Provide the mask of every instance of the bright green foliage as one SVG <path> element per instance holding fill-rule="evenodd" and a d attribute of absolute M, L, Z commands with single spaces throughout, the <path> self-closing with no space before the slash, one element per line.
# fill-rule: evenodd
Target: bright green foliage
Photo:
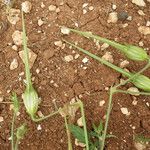
<path fill-rule="evenodd" d="M 15 114 L 19 111 L 20 106 L 16 93 L 12 93 L 11 99 L 13 103 L 13 107 L 14 105 L 13 109 Z"/>
<path fill-rule="evenodd" d="M 21 126 L 17 128 L 17 130 L 16 134 L 17 140 L 19 140 L 23 139 L 25 134 L 27 131 L 27 129 L 26 124 L 25 124 L 21 125 Z"/>

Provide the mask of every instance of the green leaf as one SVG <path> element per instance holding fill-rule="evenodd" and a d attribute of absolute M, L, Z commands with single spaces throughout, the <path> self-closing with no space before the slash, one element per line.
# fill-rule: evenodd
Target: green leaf
<path fill-rule="evenodd" d="M 69 129 L 72 134 L 73 134 L 75 138 L 79 140 L 79 142 L 84 143 L 85 143 L 85 139 L 84 130 L 81 128 L 75 125 L 69 125 Z"/>
<path fill-rule="evenodd" d="M 149 142 L 150 142 L 150 138 L 145 137 L 142 135 L 136 135 L 134 138 L 135 141 L 144 143 Z"/>
<path fill-rule="evenodd" d="M 26 132 L 27 132 L 27 128 L 26 124 L 25 124 L 21 125 L 21 126 L 17 128 L 16 136 L 18 140 L 23 139 Z"/>
<path fill-rule="evenodd" d="M 101 133 L 103 130 L 103 122 L 101 120 L 99 125 L 98 128 L 99 133 Z"/>
<path fill-rule="evenodd" d="M 14 108 L 13 109 L 16 114 L 19 110 L 20 106 L 16 93 L 12 93 L 11 99 L 13 103 Z"/>
<path fill-rule="evenodd" d="M 98 133 L 98 129 L 96 125 L 93 123 L 92 122 L 92 126 L 94 130 L 94 132 Z"/>

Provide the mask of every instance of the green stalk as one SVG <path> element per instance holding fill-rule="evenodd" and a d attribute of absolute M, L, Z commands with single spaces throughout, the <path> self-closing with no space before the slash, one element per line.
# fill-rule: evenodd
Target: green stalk
<path fill-rule="evenodd" d="M 91 37 L 89 38 L 95 39 L 104 43 L 106 43 L 122 51 L 125 51 L 123 50 L 127 47 L 123 45 L 113 41 L 109 40 L 105 38 L 99 37 L 101 36 L 94 35 L 90 32 L 86 32 L 80 31 L 74 29 L 68 28 L 70 31 L 77 33 L 85 37 Z"/>
<path fill-rule="evenodd" d="M 15 145 L 15 149 L 13 150 L 18 150 L 19 140 L 17 138 Z"/>
<path fill-rule="evenodd" d="M 36 122 L 39 122 L 44 120 L 55 115 L 59 113 L 59 109 L 58 111 L 56 111 L 52 113 L 51 113 L 48 115 L 41 118 L 36 118 L 33 116 L 32 115 L 32 120 Z"/>
<path fill-rule="evenodd" d="M 16 113 L 14 111 L 13 115 L 11 129 L 11 146 L 12 150 L 16 150 L 14 148 L 14 126 L 16 118 Z"/>
<path fill-rule="evenodd" d="M 83 104 L 82 101 L 79 100 L 78 102 L 80 107 L 81 111 L 82 118 L 84 131 L 85 137 L 86 150 L 89 150 L 89 143 L 88 138 L 88 134 L 87 130 L 85 117 Z"/>
<path fill-rule="evenodd" d="M 127 77 L 131 77 L 131 73 L 128 72 L 116 66 L 101 58 L 83 49 L 65 40 L 64 39 L 65 42 L 74 47 L 77 48 L 77 49 L 85 54 L 86 54 L 93 58 L 97 60 L 103 64 L 104 64 L 109 67 L 124 75 Z"/>
<path fill-rule="evenodd" d="M 27 40 L 26 31 L 24 19 L 23 10 L 22 13 L 22 21 L 23 35 L 23 43 L 24 55 L 24 59 L 25 63 L 24 61 L 25 67 L 25 71 L 27 83 L 27 89 L 29 90 L 32 85 L 31 76 L 30 72 L 29 59 L 29 49 L 27 47 Z"/>
<path fill-rule="evenodd" d="M 68 139 L 68 150 L 73 150 L 72 147 L 71 137 L 70 134 L 68 125 L 67 121 L 67 117 L 66 116 L 64 117 L 66 130 Z"/>
<path fill-rule="evenodd" d="M 102 140 L 101 149 L 99 150 L 103 150 L 105 145 L 105 141 L 107 132 L 108 125 L 110 116 L 112 105 L 112 98 L 113 94 L 115 91 L 115 90 L 112 86 L 110 89 L 110 93 L 109 98 L 107 111 L 106 115 L 106 119 L 105 123 L 104 132 L 102 136 Z"/>
<path fill-rule="evenodd" d="M 146 92 L 133 92 L 121 90 L 116 90 L 116 92 L 127 94 L 136 94 L 134 95 L 138 94 L 150 96 L 150 93 Z"/>

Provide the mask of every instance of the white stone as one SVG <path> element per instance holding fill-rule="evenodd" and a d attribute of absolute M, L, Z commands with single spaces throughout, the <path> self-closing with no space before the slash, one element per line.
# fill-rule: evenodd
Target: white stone
<path fill-rule="evenodd" d="M 7 17 L 8 21 L 12 24 L 14 25 L 20 20 L 19 15 L 20 15 L 20 11 L 21 10 L 12 8 L 10 9 L 9 10 Z"/>
<path fill-rule="evenodd" d="M 42 130 L 42 128 L 40 124 L 37 126 L 37 130 Z"/>
<path fill-rule="evenodd" d="M 1 115 L 0 117 L 0 122 L 3 122 L 4 120 L 4 119 Z"/>
<path fill-rule="evenodd" d="M 89 6 L 89 10 L 91 11 L 95 8 L 93 6 Z"/>
<path fill-rule="evenodd" d="M 14 44 L 15 44 L 19 46 L 22 45 L 23 40 L 22 39 L 23 33 L 21 31 L 15 30 L 17 31 L 14 31 L 13 35 L 12 33 L 12 37 Z"/>
<path fill-rule="evenodd" d="M 146 15 L 145 14 L 142 10 L 138 10 L 138 14 L 142 16 Z"/>
<path fill-rule="evenodd" d="M 77 125 L 80 127 L 83 127 L 83 120 L 81 116 L 77 121 Z"/>
<path fill-rule="evenodd" d="M 15 45 L 14 46 L 13 44 L 12 49 L 16 51 L 18 50 L 18 47 Z"/>
<path fill-rule="evenodd" d="M 146 6 L 146 2 L 145 4 L 144 0 L 132 0 L 132 4 L 133 3 L 139 6 L 144 7 Z"/>
<path fill-rule="evenodd" d="M 88 6 L 88 3 L 84 3 L 82 6 L 82 8 L 84 8 Z"/>
<path fill-rule="evenodd" d="M 135 142 L 134 145 L 134 147 L 138 150 L 146 150 L 146 146 L 143 144 L 139 142 Z"/>
<path fill-rule="evenodd" d="M 44 22 L 41 18 L 38 20 L 38 25 L 41 26 L 45 23 Z"/>
<path fill-rule="evenodd" d="M 82 61 L 83 63 L 87 63 L 89 60 L 86 56 Z"/>
<path fill-rule="evenodd" d="M 10 70 L 13 70 L 17 68 L 18 67 L 18 63 L 17 59 L 13 59 L 13 60 L 10 65 Z"/>
<path fill-rule="evenodd" d="M 150 27 L 144 26 L 140 26 L 139 28 L 138 26 L 138 31 L 143 34 L 146 35 L 150 34 Z"/>
<path fill-rule="evenodd" d="M 66 60 L 64 61 L 69 62 L 73 60 L 73 56 L 72 55 L 68 55 L 63 58 Z"/>
<path fill-rule="evenodd" d="M 4 97 L 2 96 L 0 96 L 0 101 L 1 103 L 4 99 Z"/>
<path fill-rule="evenodd" d="M 57 8 L 55 5 L 51 5 L 47 8 L 49 8 L 49 11 L 56 11 L 56 7 Z"/>
<path fill-rule="evenodd" d="M 127 20 L 130 21 L 132 21 L 133 16 L 132 18 L 132 16 L 128 16 Z"/>
<path fill-rule="evenodd" d="M 103 101 L 102 99 L 99 103 L 99 106 L 102 107 L 105 103 L 104 99 Z"/>
<path fill-rule="evenodd" d="M 43 2 L 41 2 L 41 8 L 44 8 L 45 6 Z"/>
<path fill-rule="evenodd" d="M 76 59 L 78 59 L 80 55 L 78 54 L 77 54 L 73 57 Z"/>
<path fill-rule="evenodd" d="M 125 60 L 120 63 L 120 67 L 123 68 L 127 67 L 128 64 L 129 66 L 129 61 Z"/>
<path fill-rule="evenodd" d="M 147 21 L 146 26 L 150 27 L 148 26 L 150 26 L 150 21 Z"/>
<path fill-rule="evenodd" d="M 144 45 L 143 41 L 140 41 L 139 44 L 140 47 L 143 47 Z"/>
<path fill-rule="evenodd" d="M 126 23 L 121 26 L 124 28 L 126 28 L 128 25 L 128 23 Z"/>
<path fill-rule="evenodd" d="M 58 40 L 60 41 L 55 41 L 54 44 L 55 46 L 62 47 L 63 45 L 62 41 Z"/>
<path fill-rule="evenodd" d="M 60 8 L 56 8 L 55 12 L 58 13 L 60 12 Z"/>
<path fill-rule="evenodd" d="M 30 13 L 31 9 L 32 9 L 32 5 L 31 2 L 27 1 L 26 1 L 21 4 L 22 8 L 22 11 L 26 13 Z"/>
<path fill-rule="evenodd" d="M 137 100 L 133 100 L 132 103 L 132 105 L 136 106 L 138 102 Z"/>
<path fill-rule="evenodd" d="M 123 107 L 122 106 L 121 111 L 124 115 L 129 115 L 130 113 L 127 108 Z"/>
<path fill-rule="evenodd" d="M 108 48 L 109 46 L 109 44 L 105 43 L 101 46 L 101 49 L 102 51 Z"/>
<path fill-rule="evenodd" d="M 37 57 L 37 53 L 36 55 L 32 50 L 29 49 L 29 59 L 30 69 L 31 69 Z M 23 62 L 24 62 L 24 51 L 23 50 L 19 52 L 19 55 Z"/>
<path fill-rule="evenodd" d="M 117 7 L 114 3 L 112 6 L 113 11 L 114 9 L 115 11 Z"/>
<path fill-rule="evenodd" d="M 118 21 L 117 12 L 113 12 L 109 13 L 109 14 L 108 18 L 107 23 L 116 23 Z"/>
<path fill-rule="evenodd" d="M 141 95 L 137 92 L 139 92 L 138 88 L 134 87 L 130 87 L 130 89 L 129 87 L 127 91 L 129 92 L 133 92 L 133 94 L 130 95 L 138 96 Z M 134 92 L 135 92 L 136 93 L 134 93 Z"/>
<path fill-rule="evenodd" d="M 38 67 L 36 70 L 37 75 L 38 74 L 40 73 L 40 69 Z"/>
<path fill-rule="evenodd" d="M 105 60 L 110 62 L 113 63 L 114 61 L 113 57 L 111 53 L 112 52 L 106 52 L 102 57 L 102 59 L 106 59 Z"/>
<path fill-rule="evenodd" d="M 69 35 L 70 31 L 71 30 L 66 27 L 61 27 L 61 33 L 65 35 Z"/>
<path fill-rule="evenodd" d="M 83 14 L 86 14 L 87 12 L 87 10 L 85 9 L 83 9 Z"/>
<path fill-rule="evenodd" d="M 78 139 L 75 139 L 75 145 L 83 148 L 87 145 L 86 144 L 79 142 Z"/>

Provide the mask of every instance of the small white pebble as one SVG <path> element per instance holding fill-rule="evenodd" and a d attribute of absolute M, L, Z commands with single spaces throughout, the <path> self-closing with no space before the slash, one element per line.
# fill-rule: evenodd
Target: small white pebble
<path fill-rule="evenodd" d="M 16 51 L 18 50 L 18 47 L 15 45 L 14 46 L 13 44 L 12 49 Z"/>
<path fill-rule="evenodd" d="M 120 63 L 120 67 L 123 68 L 127 67 L 129 65 L 129 61 L 125 60 Z"/>
<path fill-rule="evenodd" d="M 143 47 L 144 45 L 143 41 L 140 41 L 139 44 L 140 47 Z"/>
<path fill-rule="evenodd" d="M 121 26 L 124 28 L 126 28 L 128 25 L 128 23 L 126 23 Z"/>
<path fill-rule="evenodd" d="M 4 120 L 4 119 L 1 115 L 0 117 L 0 122 L 3 122 Z"/>
<path fill-rule="evenodd" d="M 80 55 L 78 54 L 77 53 L 74 57 L 74 59 L 78 59 Z"/>
<path fill-rule="evenodd" d="M 121 111 L 124 115 L 129 115 L 130 113 L 127 108 L 123 107 L 122 106 Z"/>
<path fill-rule="evenodd" d="M 147 21 L 146 26 L 149 27 L 150 25 L 150 21 Z"/>
<path fill-rule="evenodd" d="M 62 41 L 55 41 L 54 44 L 55 46 L 62 47 L 63 45 Z"/>
<path fill-rule="evenodd" d="M 112 6 L 113 11 L 114 9 L 115 11 L 117 7 L 114 3 Z"/>
<path fill-rule="evenodd" d="M 55 12 L 58 13 L 60 12 L 60 8 L 56 8 Z"/>
<path fill-rule="evenodd" d="M 113 63 L 114 61 L 113 57 L 111 53 L 112 52 L 106 52 L 102 57 L 102 59 L 106 59 L 105 60 L 110 62 Z"/>
<path fill-rule="evenodd" d="M 146 6 L 146 2 L 145 4 L 144 0 L 132 0 L 132 3 L 136 4 L 138 6 L 145 7 Z"/>
<path fill-rule="evenodd" d="M 144 26 L 139 26 L 138 29 L 138 31 L 142 34 L 146 35 L 150 34 L 150 27 Z"/>
<path fill-rule="evenodd" d="M 4 99 L 4 97 L 2 96 L 0 96 L 0 101 L 1 103 Z"/>
<path fill-rule="evenodd" d="M 38 25 L 41 26 L 45 23 L 44 22 L 41 18 L 38 20 Z"/>
<path fill-rule="evenodd" d="M 75 139 L 75 145 L 83 148 L 87 145 L 86 144 L 79 142 L 78 139 Z"/>
<path fill-rule="evenodd" d="M 22 12 L 23 11 L 26 13 L 30 13 L 31 9 L 32 9 L 32 5 L 31 2 L 27 1 L 26 1 L 21 4 L 22 8 Z"/>
<path fill-rule="evenodd" d="M 137 100 L 133 100 L 132 103 L 132 105 L 136 106 L 138 102 Z"/>
<path fill-rule="evenodd" d="M 67 27 L 61 27 L 61 33 L 65 35 L 69 35 L 70 31 Z"/>
<path fill-rule="evenodd" d="M 88 6 L 88 3 L 84 3 L 82 6 L 82 8 L 84 8 Z"/>
<path fill-rule="evenodd" d="M 82 61 L 83 63 L 87 63 L 89 60 L 86 56 Z"/>
<path fill-rule="evenodd" d="M 42 130 L 42 128 L 40 124 L 37 126 L 37 130 Z"/>
<path fill-rule="evenodd" d="M 132 16 L 128 16 L 127 20 L 130 21 L 132 21 Z"/>
<path fill-rule="evenodd" d="M 16 45 L 22 45 L 22 43 L 23 39 L 22 41 L 23 33 L 17 30 L 13 32 L 12 37 L 13 41 L 15 44 Z"/>
<path fill-rule="evenodd" d="M 145 14 L 142 10 L 138 10 L 138 14 L 142 16 L 146 15 Z"/>
<path fill-rule="evenodd" d="M 107 23 L 116 23 L 118 20 L 117 12 L 113 12 L 109 13 L 109 14 L 108 18 Z"/>
<path fill-rule="evenodd" d="M 149 102 L 146 102 L 146 104 L 149 108 L 150 106 Z"/>
<path fill-rule="evenodd" d="M 136 142 L 135 141 L 134 146 L 137 150 L 146 150 L 146 146 L 140 142 Z"/>
<path fill-rule="evenodd" d="M 13 59 L 10 65 L 10 70 L 13 70 L 17 68 L 18 67 L 18 63 L 17 59 Z"/>
<path fill-rule="evenodd" d="M 72 55 L 68 55 L 63 58 L 66 60 L 64 61 L 69 62 L 73 60 L 73 56 Z"/>
<path fill-rule="evenodd" d="M 38 74 L 40 73 L 40 69 L 38 67 L 36 70 L 37 75 Z"/>
<path fill-rule="evenodd" d="M 102 99 L 99 103 L 99 106 L 102 107 L 105 103 L 104 99 L 103 101 Z"/>
<path fill-rule="evenodd" d="M 89 10 L 91 11 L 95 8 L 93 6 L 89 6 Z"/>
<path fill-rule="evenodd" d="M 109 44 L 105 43 L 103 45 L 102 43 L 101 49 L 102 51 L 108 48 L 109 46 Z"/>
<path fill-rule="evenodd" d="M 47 8 L 49 8 L 49 11 L 56 11 L 56 7 L 57 8 L 55 5 L 51 5 Z"/>
<path fill-rule="evenodd" d="M 83 120 L 81 116 L 77 121 L 77 125 L 80 127 L 83 127 Z"/>
<path fill-rule="evenodd" d="M 41 2 L 41 8 L 44 8 L 45 6 L 43 2 Z"/>
<path fill-rule="evenodd" d="M 86 14 L 87 12 L 87 10 L 85 9 L 83 9 L 83 14 Z"/>
<path fill-rule="evenodd" d="M 138 96 L 141 95 L 137 92 L 139 92 L 138 88 L 134 87 L 131 87 L 126 91 L 131 92 L 136 92 L 134 95 L 134 93 L 130 95 Z"/>

